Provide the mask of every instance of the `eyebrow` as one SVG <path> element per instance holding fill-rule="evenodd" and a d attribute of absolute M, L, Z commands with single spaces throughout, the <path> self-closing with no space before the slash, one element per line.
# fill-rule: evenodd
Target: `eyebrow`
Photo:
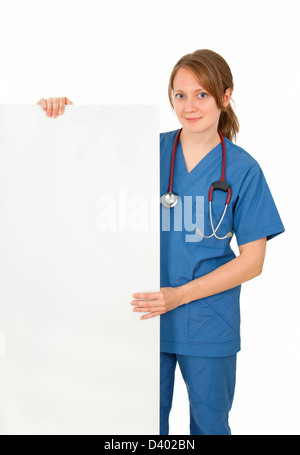
<path fill-rule="evenodd" d="M 199 88 L 201 89 L 197 89 L 193 92 L 195 93 L 198 92 L 202 90 L 207 90 L 203 88 Z M 183 90 L 177 89 L 172 91 L 174 91 L 174 93 L 179 92 L 185 92 Z"/>

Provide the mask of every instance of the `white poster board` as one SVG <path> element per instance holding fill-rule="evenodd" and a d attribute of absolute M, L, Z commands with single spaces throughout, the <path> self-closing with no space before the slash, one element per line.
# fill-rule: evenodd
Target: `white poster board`
<path fill-rule="evenodd" d="M 141 313 L 134 313 L 130 304 L 134 292 L 159 291 L 159 108 L 155 106 L 66 106 L 65 115 L 56 119 L 48 118 L 39 105 L 1 105 L 0 110 L 0 434 L 71 434 L 134 435 L 159 433 L 159 317 L 140 321 Z"/>

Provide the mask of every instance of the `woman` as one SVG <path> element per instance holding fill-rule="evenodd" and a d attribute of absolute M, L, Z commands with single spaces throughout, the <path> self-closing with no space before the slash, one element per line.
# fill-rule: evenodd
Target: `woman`
<path fill-rule="evenodd" d="M 239 301 L 241 284 L 257 276 L 262 272 L 266 248 L 266 241 L 283 232 L 284 228 L 260 166 L 245 150 L 233 144 L 239 129 L 239 123 L 231 105 L 231 98 L 234 85 L 230 68 L 221 56 L 211 50 L 198 50 L 181 58 L 172 71 L 169 83 L 169 100 L 182 127 L 178 130 L 161 134 L 160 141 L 161 201 L 161 290 L 155 293 L 139 292 L 133 294 L 133 311 L 145 313 L 140 319 L 147 319 L 160 315 L 161 337 L 160 434 L 165 435 L 169 432 L 168 421 L 172 403 L 175 367 L 178 361 L 188 391 L 190 406 L 190 435 L 231 435 L 228 418 L 234 395 L 236 371 L 236 356 L 240 348 L 240 316 Z M 59 114 L 59 102 L 51 100 L 40 101 L 49 116 Z M 173 147 L 175 151 L 173 188 L 168 191 Z M 240 252 L 237 258 L 229 245 L 234 231 Z M 170 197 L 177 205 L 169 207 Z M 214 181 L 215 190 L 209 191 Z M 63 99 L 60 105 L 63 110 Z"/>

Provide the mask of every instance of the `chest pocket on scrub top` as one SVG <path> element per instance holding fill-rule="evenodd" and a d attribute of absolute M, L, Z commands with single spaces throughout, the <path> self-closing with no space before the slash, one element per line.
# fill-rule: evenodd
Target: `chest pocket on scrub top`
<path fill-rule="evenodd" d="M 199 214 L 193 222 L 196 223 L 196 228 L 192 231 L 189 232 L 185 229 L 186 239 L 186 244 L 192 247 L 202 247 L 223 249 L 227 246 L 231 239 L 231 237 L 223 239 L 218 239 L 213 235 L 208 238 L 203 237 L 195 231 L 198 227 L 203 235 L 209 236 L 213 233 L 211 225 L 209 207 L 209 203 L 206 199 L 204 206 L 199 212 L 199 207 L 197 207 Z M 214 228 L 218 237 L 223 237 L 230 232 L 233 234 L 233 222 L 232 205 L 229 204 L 223 219 L 217 231 L 216 230 L 225 209 L 225 203 L 217 203 L 213 201 L 212 204 L 212 219 Z M 193 213 L 196 213 L 196 201 L 193 205 Z"/>

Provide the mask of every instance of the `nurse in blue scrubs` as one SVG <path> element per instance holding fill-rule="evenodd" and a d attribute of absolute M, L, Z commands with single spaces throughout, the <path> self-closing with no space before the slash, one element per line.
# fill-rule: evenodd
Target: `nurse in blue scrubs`
<path fill-rule="evenodd" d="M 209 50 L 198 50 L 181 58 L 176 64 L 171 74 L 169 84 L 169 100 L 181 126 L 178 130 L 162 133 L 160 137 L 160 196 L 168 192 L 172 153 L 177 134 L 181 130 L 177 146 L 174 165 L 173 190 L 180 198 L 176 206 L 171 209 L 161 205 L 161 287 L 159 292 L 137 292 L 133 294 L 133 311 L 143 313 L 141 320 L 160 316 L 161 337 L 160 382 L 160 434 L 165 435 L 169 433 L 169 415 L 172 403 L 175 369 L 178 364 L 187 387 L 190 406 L 190 435 L 231 435 L 228 419 L 234 396 L 236 372 L 236 356 L 240 349 L 240 298 L 241 284 L 261 274 L 265 256 L 266 242 L 285 230 L 263 173 L 257 161 L 243 149 L 234 143 L 239 129 L 239 123 L 231 104 L 233 81 L 229 66 L 221 56 Z M 225 177 L 232 194 L 221 225 L 216 229 L 223 214 L 227 193 L 221 190 L 214 190 L 210 217 L 208 194 L 213 182 L 220 180 L 222 169 L 222 144 L 218 129 L 222 134 L 226 151 Z M 41 99 L 40 103 L 50 117 L 61 115 L 63 99 Z M 237 258 L 230 245 L 234 233 L 240 250 Z M 211 220 L 217 236 L 212 235 Z"/>
<path fill-rule="evenodd" d="M 173 184 L 173 192 L 180 196 L 180 202 L 172 209 L 161 206 L 161 290 L 156 293 L 138 292 L 133 295 L 134 311 L 146 313 L 141 319 L 146 319 L 160 315 L 161 325 L 161 345 L 160 432 L 164 435 L 169 434 L 168 420 L 172 402 L 175 368 L 178 363 L 187 388 L 190 405 L 190 434 L 195 435 L 231 435 L 228 416 L 233 401 L 236 373 L 236 356 L 240 348 L 240 298 L 241 284 L 261 274 L 265 256 L 266 242 L 285 230 L 263 173 L 257 161 L 244 150 L 232 142 L 238 133 L 239 124 L 231 104 L 233 81 L 229 66 L 221 56 L 209 50 L 198 50 L 181 58 L 172 71 L 169 83 L 169 99 L 182 128 L 175 156 Z M 216 233 L 218 237 L 203 238 L 200 233 L 210 237 L 212 230 L 209 211 L 208 193 L 213 182 L 220 180 L 222 169 L 222 146 L 218 130 L 223 134 L 226 150 L 226 181 L 230 186 L 232 195 L 222 223 Z M 162 196 L 168 191 L 172 151 L 178 130 L 160 134 L 160 191 Z M 213 193 L 212 218 L 215 230 L 223 213 L 227 193 L 216 189 Z M 237 258 L 230 246 L 233 232 L 236 237 L 240 253 Z"/>

